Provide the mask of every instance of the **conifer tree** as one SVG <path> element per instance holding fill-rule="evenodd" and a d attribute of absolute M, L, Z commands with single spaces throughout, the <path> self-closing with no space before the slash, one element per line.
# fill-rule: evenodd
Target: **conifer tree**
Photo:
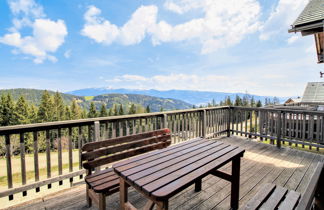
<path fill-rule="evenodd" d="M 81 113 L 81 119 L 83 119 L 87 118 L 87 110 L 85 109 L 83 109 Z"/>
<path fill-rule="evenodd" d="M 65 106 L 64 116 L 64 120 L 71 120 L 72 117 L 70 116 L 72 116 L 70 107 L 69 106 Z"/>
<path fill-rule="evenodd" d="M 136 114 L 136 108 L 135 104 L 131 104 L 128 114 Z"/>
<path fill-rule="evenodd" d="M 119 110 L 118 114 L 120 115 L 124 115 L 123 105 L 121 104 L 120 103 Z"/>
<path fill-rule="evenodd" d="M 53 99 L 52 98 L 53 102 L 53 121 L 56 121 L 63 120 L 65 114 L 64 111 L 65 111 L 63 100 L 61 94 L 58 92 L 56 92 Z"/>
<path fill-rule="evenodd" d="M 9 94 L 6 96 L 2 95 L 1 97 L 0 108 L 0 112 L 1 126 L 6 126 L 13 125 L 17 124 L 17 119 L 14 108 L 14 103 L 12 99 L 11 94 Z"/>
<path fill-rule="evenodd" d="M 76 119 L 80 119 L 81 117 L 81 111 L 79 106 L 76 100 L 74 99 L 73 99 L 71 107 L 71 119 L 75 120 Z"/>
<path fill-rule="evenodd" d="M 31 104 L 28 108 L 29 118 L 28 116 L 30 123 L 36 123 L 38 119 L 37 115 L 38 111 L 36 106 L 32 104 L 32 106 Z"/>
<path fill-rule="evenodd" d="M 113 107 L 113 114 L 114 116 L 118 116 L 118 108 L 116 104 L 114 104 Z"/>
<path fill-rule="evenodd" d="M 145 111 L 147 112 L 145 113 L 150 113 L 150 108 L 148 104 Z"/>
<path fill-rule="evenodd" d="M 162 106 L 160 109 L 160 112 L 163 112 L 164 110 Z"/>
<path fill-rule="evenodd" d="M 256 105 L 256 107 L 262 107 L 262 103 L 259 99 Z"/>
<path fill-rule="evenodd" d="M 104 103 L 101 105 L 100 112 L 99 116 L 102 117 L 107 117 L 108 115 L 106 107 L 106 106 Z"/>
<path fill-rule="evenodd" d="M 242 106 L 243 104 L 242 100 L 239 95 L 236 95 L 234 103 L 234 106 Z"/>
<path fill-rule="evenodd" d="M 98 115 L 94 102 L 91 102 L 90 107 L 88 114 L 88 118 L 94 118 L 98 116 Z"/>
<path fill-rule="evenodd" d="M 50 96 L 47 90 L 46 89 L 43 93 L 41 100 L 41 103 L 39 107 L 37 115 L 38 119 L 38 122 L 49 122 L 53 120 L 53 101 L 52 101 Z"/>
<path fill-rule="evenodd" d="M 29 112 L 28 105 L 24 97 L 21 95 L 18 100 L 15 107 L 15 111 L 17 118 L 17 124 L 26 124 L 30 122 L 29 116 Z"/>
<path fill-rule="evenodd" d="M 255 101 L 253 96 L 252 96 L 250 101 L 250 105 L 251 107 L 255 107 L 256 105 Z"/>
<path fill-rule="evenodd" d="M 113 116 L 114 115 L 113 111 L 113 107 L 112 107 L 109 109 L 108 116 Z"/>

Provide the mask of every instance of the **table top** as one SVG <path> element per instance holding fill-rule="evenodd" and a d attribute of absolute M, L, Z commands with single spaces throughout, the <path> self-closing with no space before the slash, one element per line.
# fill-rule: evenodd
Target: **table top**
<path fill-rule="evenodd" d="M 222 166 L 231 161 L 234 157 L 243 156 L 244 150 L 236 146 L 232 146 L 224 143 L 213 140 L 208 140 L 200 138 L 197 138 L 159 150 L 155 150 L 155 151 L 131 158 L 127 160 L 117 163 L 112 166 L 117 174 L 123 178 L 134 187 L 142 191 L 146 194 L 158 200 L 172 197 L 174 195 L 194 183 L 198 179 L 202 178 L 207 175 L 212 171 Z"/>

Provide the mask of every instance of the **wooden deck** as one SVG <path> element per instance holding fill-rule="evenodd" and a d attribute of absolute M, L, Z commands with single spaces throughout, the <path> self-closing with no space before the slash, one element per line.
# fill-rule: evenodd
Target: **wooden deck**
<path fill-rule="evenodd" d="M 323 155 L 286 148 L 279 149 L 275 146 L 269 145 L 244 138 L 236 137 L 228 138 L 224 137 L 216 140 L 239 146 L 246 149 L 241 166 L 240 191 L 240 207 L 243 207 L 250 198 L 256 193 L 263 183 L 273 183 L 303 193 L 317 162 L 324 159 Z M 194 185 L 190 187 L 173 197 L 169 203 L 169 209 L 229 209 L 230 203 L 230 184 L 226 181 L 210 175 L 203 180 L 202 189 L 199 193 L 194 193 Z M 32 209 L 98 209 L 94 207 L 90 208 L 86 208 L 85 185 L 74 187 L 63 192 L 17 206 L 12 209 L 21 209 L 25 210 Z M 146 199 L 135 191 L 130 188 L 129 196 L 129 200 L 135 207 L 140 208 L 146 203 Z M 107 197 L 107 209 L 119 209 L 119 192 Z M 230 173 L 230 167 L 227 165 L 221 169 L 226 172 Z"/>

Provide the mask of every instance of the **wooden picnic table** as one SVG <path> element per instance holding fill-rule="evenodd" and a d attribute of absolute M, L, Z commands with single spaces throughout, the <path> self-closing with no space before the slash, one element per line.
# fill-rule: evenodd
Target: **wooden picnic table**
<path fill-rule="evenodd" d="M 239 194 L 240 160 L 245 151 L 239 147 L 226 144 L 213 140 L 198 138 L 159 150 L 131 158 L 113 165 L 113 169 L 120 178 L 120 195 L 121 209 L 136 209 L 128 200 L 127 196 L 128 192 L 128 187 L 133 187 L 148 199 L 145 209 L 152 209 L 154 205 L 157 205 L 157 209 L 168 209 L 168 199 L 186 188 L 192 184 L 195 184 L 195 192 L 201 191 L 202 178 L 210 174 L 220 177 L 231 182 L 231 209 L 238 209 Z M 228 174 L 217 170 L 217 169 L 232 161 L 232 174 Z"/>

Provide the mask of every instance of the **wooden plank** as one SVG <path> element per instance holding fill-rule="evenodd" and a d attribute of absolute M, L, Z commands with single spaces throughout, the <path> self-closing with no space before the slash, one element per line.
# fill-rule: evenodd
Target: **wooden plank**
<path fill-rule="evenodd" d="M 146 146 L 141 147 L 131 150 L 124 152 L 119 153 L 112 156 L 105 157 L 84 163 L 83 166 L 86 169 L 90 169 L 106 164 L 119 160 L 124 159 L 128 157 L 133 156 L 157 149 L 161 149 L 166 147 L 171 144 L 171 141 L 164 141 L 166 142 L 162 142 Z"/>
<path fill-rule="evenodd" d="M 297 207 L 297 210 L 308 209 L 310 209 L 314 196 L 316 191 L 317 185 L 321 176 L 322 179 L 324 176 L 324 169 L 323 171 L 324 162 L 319 162 L 317 165 L 313 175 L 312 176 L 310 181 L 306 188 L 305 192 L 303 194 L 299 203 Z"/>
<path fill-rule="evenodd" d="M 275 190 L 274 191 L 264 204 L 260 207 L 260 210 L 265 210 L 276 209 L 279 205 L 281 201 L 284 197 L 286 194 L 288 190 L 287 189 L 280 186 L 276 186 Z"/>
<path fill-rule="evenodd" d="M 264 185 L 263 186 L 252 199 L 248 202 L 244 208 L 246 210 L 251 210 L 258 209 L 269 197 L 274 190 L 276 186 L 277 185 L 275 185 L 271 183 L 268 183 Z"/>
<path fill-rule="evenodd" d="M 39 169 L 38 152 L 38 134 L 37 132 L 33 132 L 33 141 L 34 139 L 33 143 L 34 157 L 34 167 L 35 177 L 35 181 L 39 181 Z"/>
<path fill-rule="evenodd" d="M 193 170 L 198 167 L 202 164 L 206 163 L 206 161 L 211 161 L 219 157 L 220 155 L 235 149 L 235 148 L 227 145 L 221 144 L 223 145 L 208 145 L 209 150 L 201 154 L 194 156 L 189 157 L 185 160 L 177 163 L 161 170 L 156 171 L 152 171 L 150 174 L 139 179 L 133 182 L 138 186 L 145 186 L 143 187 L 147 192 L 151 192 L 160 186 L 164 186 L 162 183 L 166 184 L 169 182 L 173 181 L 172 178 L 177 178 L 179 174 L 181 174 L 188 170 Z M 123 176 L 123 172 L 121 175 Z"/>
<path fill-rule="evenodd" d="M 12 172 L 11 154 L 10 140 L 10 136 L 9 135 L 5 135 L 6 152 L 6 157 L 7 173 L 7 182 L 8 188 L 12 188 L 13 187 Z"/>
<path fill-rule="evenodd" d="M 72 148 L 73 150 L 72 141 L 72 129 L 70 126 L 68 129 L 68 147 L 69 163 L 69 172 L 72 172 L 73 170 L 73 159 Z"/>
<path fill-rule="evenodd" d="M 164 156 L 170 152 L 173 153 L 174 151 L 178 151 L 182 149 L 184 149 L 207 141 L 209 140 L 204 140 L 200 138 L 196 138 L 189 141 L 187 141 L 183 143 L 174 145 L 171 147 L 166 148 L 163 150 L 159 150 L 155 151 L 136 157 L 130 158 L 132 159 L 122 161 L 117 163 L 113 165 L 114 168 L 118 168 L 125 165 L 143 160 L 147 158 L 153 157 L 154 159 L 161 156 L 156 156 L 160 153 L 163 157 Z M 142 164 L 141 162 L 138 163 Z M 145 162 L 147 161 L 146 159 Z"/>
<path fill-rule="evenodd" d="M 296 207 L 301 195 L 300 193 L 290 190 L 287 195 L 283 202 L 282 202 L 278 208 L 278 210 L 292 210 L 296 208 L 294 207 Z"/>
<path fill-rule="evenodd" d="M 59 175 L 62 175 L 62 141 L 61 143 L 62 139 L 61 139 L 62 137 L 61 128 L 59 128 L 58 131 L 58 139 L 57 137 L 58 145 L 57 144 L 58 149 L 57 147 L 58 153 L 58 163 Z"/>
<path fill-rule="evenodd" d="M 171 138 L 170 134 L 167 135 L 157 136 L 144 139 L 130 142 L 119 145 L 114 145 L 116 146 L 106 148 L 106 147 L 94 151 L 90 151 L 82 154 L 82 160 L 90 160 L 107 155 L 110 155 L 115 153 L 120 152 L 138 147 L 140 147 L 151 144 L 160 142 L 164 142 L 171 139 Z"/>
<path fill-rule="evenodd" d="M 25 135 L 24 133 L 20 133 L 20 152 L 21 168 L 21 173 L 22 181 L 22 185 L 25 185 L 26 183 L 26 170 L 25 153 L 25 148 L 24 135 Z"/>
<path fill-rule="evenodd" d="M 50 136 L 50 131 L 48 130 L 46 130 L 46 161 L 47 165 L 46 163 L 47 169 L 47 178 L 50 178 L 51 176 L 51 160 L 50 151 L 51 147 Z"/>
<path fill-rule="evenodd" d="M 219 156 L 219 158 L 214 159 L 210 162 L 207 162 L 203 167 L 198 170 L 191 170 L 187 167 L 183 169 L 180 170 L 184 172 L 185 175 L 177 179 L 175 179 L 176 181 L 169 183 L 161 188 L 156 190 L 152 194 L 152 196 L 159 198 L 164 198 L 171 197 L 185 188 L 192 184 L 195 180 L 203 178 L 205 176 L 211 172 L 209 171 L 215 170 L 215 168 L 221 167 L 233 158 L 239 156 L 243 155 L 244 151 L 244 150 L 238 148 L 231 151 L 229 147 L 226 153 L 224 148 L 224 154 Z M 146 186 L 144 186 L 144 189 L 147 190 Z M 187 173 L 187 170 L 191 172 Z M 160 179 L 161 180 L 164 178 Z"/>
<path fill-rule="evenodd" d="M 157 136 L 165 134 L 170 133 L 169 129 L 162 129 L 151 132 L 147 132 L 138 134 L 131 135 L 129 136 L 119 137 L 101 141 L 88 143 L 84 145 L 83 144 L 82 150 L 85 151 L 91 151 L 99 148 L 106 147 L 129 142 L 138 140 L 151 137 L 153 136 Z"/>
<path fill-rule="evenodd" d="M 166 168 L 183 161 L 187 159 L 191 156 L 195 156 L 205 152 L 209 149 L 206 145 L 202 145 L 204 146 L 198 145 L 201 147 L 194 148 L 190 148 L 186 151 L 181 151 L 172 155 L 166 156 L 164 158 L 160 158 L 142 165 L 132 168 L 122 172 L 124 176 L 126 176 L 131 180 L 136 180 L 147 175 L 149 175 L 153 172 Z M 223 143 L 217 143 L 216 144 L 220 145 Z"/>
<path fill-rule="evenodd" d="M 82 161 L 81 157 L 82 153 L 82 148 L 81 150 L 83 142 L 82 139 L 83 141 L 83 135 L 82 128 L 80 125 L 78 128 L 78 152 L 79 162 L 78 160 L 79 164 L 79 169 L 82 169 Z"/>

